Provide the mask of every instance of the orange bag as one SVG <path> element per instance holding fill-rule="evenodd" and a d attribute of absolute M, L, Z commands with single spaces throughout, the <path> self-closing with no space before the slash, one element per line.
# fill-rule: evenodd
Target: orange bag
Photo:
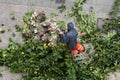
<path fill-rule="evenodd" d="M 71 50 L 71 53 L 74 54 L 78 54 L 78 50 Z"/>
<path fill-rule="evenodd" d="M 83 52 L 85 51 L 84 45 L 83 47 L 80 43 L 79 43 L 77 43 L 76 46 L 76 50 L 71 50 L 71 53 L 74 54 L 78 54 L 80 52 L 78 51 Z"/>
<path fill-rule="evenodd" d="M 86 51 L 85 50 L 84 46 L 79 43 L 76 44 L 76 49 L 82 52 Z"/>

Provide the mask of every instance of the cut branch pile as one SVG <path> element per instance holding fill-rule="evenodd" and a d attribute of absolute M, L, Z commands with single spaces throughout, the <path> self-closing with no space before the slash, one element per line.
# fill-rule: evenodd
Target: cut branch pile
<path fill-rule="evenodd" d="M 25 23 L 23 32 L 22 33 L 25 38 L 31 38 L 32 37 L 37 40 L 41 40 L 47 43 L 50 43 L 51 45 L 55 45 L 57 40 L 57 31 L 60 30 L 57 25 L 57 21 L 56 20 L 52 18 L 53 19 L 46 19 L 46 17 L 44 11 L 35 10 L 35 11 L 28 14 L 26 12 L 26 14 L 23 18 L 24 23 Z M 29 19 L 26 19 L 26 17 L 29 17 Z"/>

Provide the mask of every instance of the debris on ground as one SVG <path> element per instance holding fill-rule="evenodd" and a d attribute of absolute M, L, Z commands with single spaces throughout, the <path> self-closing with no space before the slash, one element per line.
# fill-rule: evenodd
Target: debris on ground
<path fill-rule="evenodd" d="M 39 40 L 41 40 L 47 43 L 50 43 L 51 45 L 55 45 L 57 40 L 57 31 L 59 30 L 58 27 L 57 22 L 54 18 L 48 19 L 46 19 L 46 15 L 45 15 L 44 11 L 34 10 L 36 11 L 30 12 L 33 14 L 29 15 L 28 16 L 30 16 L 28 20 L 26 20 L 23 18 L 25 24 L 24 28 L 23 33 L 22 33 L 24 37 L 29 38 L 33 36 L 31 35 L 34 35 L 34 39 Z M 26 16 L 27 18 L 27 14 Z"/>

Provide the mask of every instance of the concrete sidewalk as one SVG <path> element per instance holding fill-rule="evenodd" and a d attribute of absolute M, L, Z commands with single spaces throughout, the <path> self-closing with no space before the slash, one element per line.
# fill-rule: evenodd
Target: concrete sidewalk
<path fill-rule="evenodd" d="M 2 71 L 2 77 L 0 77 L 0 80 L 17 80 L 21 78 L 22 77 L 20 73 L 18 74 L 19 73 L 15 74 L 17 73 L 11 73 L 8 69 L 7 67 L 3 66 L 1 67 L 0 68 Z"/>

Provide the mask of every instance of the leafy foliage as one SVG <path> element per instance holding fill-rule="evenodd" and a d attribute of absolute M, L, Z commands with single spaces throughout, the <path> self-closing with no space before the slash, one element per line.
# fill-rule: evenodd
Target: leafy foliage
<path fill-rule="evenodd" d="M 89 41 L 94 47 L 95 51 L 90 62 L 87 67 L 88 70 L 89 68 L 92 73 L 93 76 L 94 74 L 94 77 L 92 76 L 93 79 L 91 80 L 103 80 L 105 79 L 105 75 L 109 72 L 113 71 L 119 68 L 120 66 L 119 60 L 120 62 L 120 57 L 119 52 L 120 54 L 120 48 L 117 46 L 120 46 L 120 27 L 117 25 L 120 25 L 119 22 L 120 18 L 118 16 L 118 18 L 111 21 L 109 19 L 107 22 L 104 26 L 105 29 L 101 30 L 97 30 L 93 33 L 89 35 L 88 35 L 81 39 L 87 42 Z M 105 34 L 105 36 L 100 35 L 102 34 Z"/>
<path fill-rule="evenodd" d="M 114 4 L 110 13 L 109 13 L 111 17 L 115 17 L 119 14 L 120 10 L 120 1 L 119 0 L 115 0 Z"/>
<path fill-rule="evenodd" d="M 1 75 L 2 70 L 0 68 L 0 77 L 2 77 L 2 73 Z"/>
<path fill-rule="evenodd" d="M 5 33 L 5 29 L 4 31 L 1 27 L 0 29 L 0 33 Z"/>
<path fill-rule="evenodd" d="M 80 32 L 87 32 L 85 33 L 89 34 L 97 29 L 96 28 L 97 19 L 94 12 L 91 10 L 91 13 L 90 11 L 89 15 L 85 13 L 82 9 L 82 4 L 87 0 L 76 0 L 76 1 L 73 7 L 72 8 L 73 14 L 75 17 L 75 22 L 78 27 L 80 27 Z"/>
<path fill-rule="evenodd" d="M 70 64 L 72 63 L 70 54 L 67 54 L 68 52 L 64 45 L 58 43 L 59 46 L 55 46 L 53 47 L 48 44 L 44 44 L 43 42 L 37 42 L 30 40 L 26 41 L 24 45 L 16 43 L 11 40 L 11 42 L 9 44 L 8 48 L 0 50 L 1 55 L 0 62 L 1 65 L 7 65 L 11 70 L 12 71 L 17 72 L 21 72 L 26 74 L 25 76 L 25 80 L 34 80 L 47 79 L 51 79 L 55 80 L 57 79 L 62 80 L 60 79 L 65 79 L 66 75 L 67 75 L 66 71 Z"/>
<path fill-rule="evenodd" d="M 52 18 L 58 15 L 57 14 L 55 11 L 54 11 L 53 10 L 50 14 Z"/>
<path fill-rule="evenodd" d="M 61 13 L 65 11 L 66 10 L 66 6 L 63 4 L 61 4 L 58 8 Z"/>

